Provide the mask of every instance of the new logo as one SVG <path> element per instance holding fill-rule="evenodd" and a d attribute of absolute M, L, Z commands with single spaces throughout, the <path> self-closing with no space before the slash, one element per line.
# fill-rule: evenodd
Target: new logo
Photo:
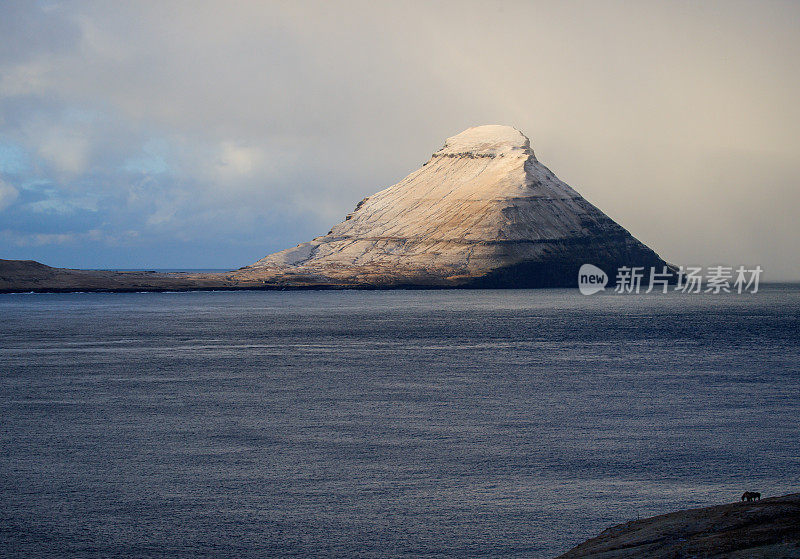
<path fill-rule="evenodd" d="M 585 295 L 590 295 L 604 290 L 608 282 L 608 277 L 603 270 L 591 264 L 582 264 L 578 274 L 578 286 L 581 293 Z"/>

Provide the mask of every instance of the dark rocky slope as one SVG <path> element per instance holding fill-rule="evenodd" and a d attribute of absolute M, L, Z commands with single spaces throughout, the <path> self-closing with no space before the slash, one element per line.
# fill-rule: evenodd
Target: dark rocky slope
<path fill-rule="evenodd" d="M 752 502 L 741 502 L 698 509 L 687 510 L 630 522 L 610 528 L 562 555 L 557 559 L 615 559 L 742 558 L 800 558 L 800 493 Z"/>

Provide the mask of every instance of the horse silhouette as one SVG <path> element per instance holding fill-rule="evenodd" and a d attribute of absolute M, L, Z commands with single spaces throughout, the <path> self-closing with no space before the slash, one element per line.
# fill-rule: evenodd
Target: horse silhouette
<path fill-rule="evenodd" d="M 745 491 L 741 497 L 741 501 L 745 501 L 749 502 L 757 500 L 760 500 L 761 495 L 759 492 L 755 492 Z"/>

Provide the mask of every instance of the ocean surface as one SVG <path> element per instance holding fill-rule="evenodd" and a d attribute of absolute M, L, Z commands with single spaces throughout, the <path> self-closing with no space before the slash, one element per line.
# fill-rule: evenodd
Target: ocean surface
<path fill-rule="evenodd" d="M 747 489 L 771 496 L 800 491 L 800 285 L 772 285 L 755 294 L 580 295 L 577 290 L 497 291 L 346 291 L 0 295 L 0 556 L 7 557 L 553 557 L 613 524 L 668 511 L 734 501 Z"/>

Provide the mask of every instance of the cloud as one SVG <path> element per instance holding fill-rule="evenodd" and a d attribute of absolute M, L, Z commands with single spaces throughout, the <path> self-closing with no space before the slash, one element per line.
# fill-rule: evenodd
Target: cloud
<path fill-rule="evenodd" d="M 263 156 L 260 150 L 256 148 L 237 145 L 232 142 L 223 142 L 220 146 L 220 155 L 216 167 L 216 169 L 221 179 L 244 177 L 250 176 L 263 159 Z"/>
<path fill-rule="evenodd" d="M 11 185 L 1 179 L 0 180 L 0 212 L 6 208 L 16 201 L 19 196 L 19 191 Z"/>
<path fill-rule="evenodd" d="M 11 205 L 19 196 L 19 191 L 15 188 L 1 179 L 0 180 L 0 211 L 1 211 Z"/>
<path fill-rule="evenodd" d="M 42 62 L 31 62 L 33 63 L 21 64 L 12 66 L 0 76 L 0 95 L 5 96 L 17 96 L 29 94 L 42 90 L 46 84 L 44 76 L 50 68 Z"/>
<path fill-rule="evenodd" d="M 83 173 L 88 169 L 90 144 L 86 137 L 75 131 L 56 128 L 51 128 L 40 133 L 37 149 L 37 154 L 53 166 L 55 171 L 70 175 L 78 175 Z"/>
<path fill-rule="evenodd" d="M 154 262 L 165 266 L 240 265 L 325 231 L 363 197 L 395 182 L 424 162 L 446 137 L 478 123 L 510 123 L 529 134 L 538 157 L 567 182 L 672 262 L 714 262 L 720 257 L 758 260 L 781 277 L 800 277 L 798 265 L 785 259 L 800 231 L 788 208 L 800 204 L 796 156 L 800 149 L 800 75 L 793 69 L 800 54 L 796 26 L 800 5 L 793 3 L 552 3 L 406 2 L 402 3 L 238 2 L 234 9 L 224 2 L 42 3 L 10 1 L 0 4 L 0 146 L 11 146 L 23 163 L 1 171 L 20 193 L 3 215 L 27 230 L 42 225 L 42 208 L 75 208 L 93 199 L 96 210 L 72 213 L 110 237 L 137 230 L 144 261 L 149 246 L 155 259 L 192 254 L 199 262 Z M 85 250 L 59 253 L 83 261 L 118 258 L 88 241 Z M 47 224 L 80 234 L 77 223 L 51 211 Z M 53 192 L 35 194 L 21 185 L 45 181 Z M 54 255 L 43 250 L 14 255 L 47 258 Z M 208 249 L 186 250 L 191 243 Z"/>
<path fill-rule="evenodd" d="M 101 240 L 103 236 L 101 232 L 97 230 L 91 230 L 86 232 L 80 233 L 69 232 L 65 233 L 45 233 L 23 234 L 12 231 L 5 230 L 0 232 L 0 237 L 7 243 L 15 245 L 19 247 L 36 247 L 48 245 L 56 245 L 75 244 L 81 242 Z"/>
<path fill-rule="evenodd" d="M 59 198 L 57 195 L 26 204 L 26 209 L 36 213 L 53 214 L 71 214 L 82 210 L 95 212 L 98 211 L 98 200 L 90 196 L 78 197 L 74 196 L 66 199 Z"/>

